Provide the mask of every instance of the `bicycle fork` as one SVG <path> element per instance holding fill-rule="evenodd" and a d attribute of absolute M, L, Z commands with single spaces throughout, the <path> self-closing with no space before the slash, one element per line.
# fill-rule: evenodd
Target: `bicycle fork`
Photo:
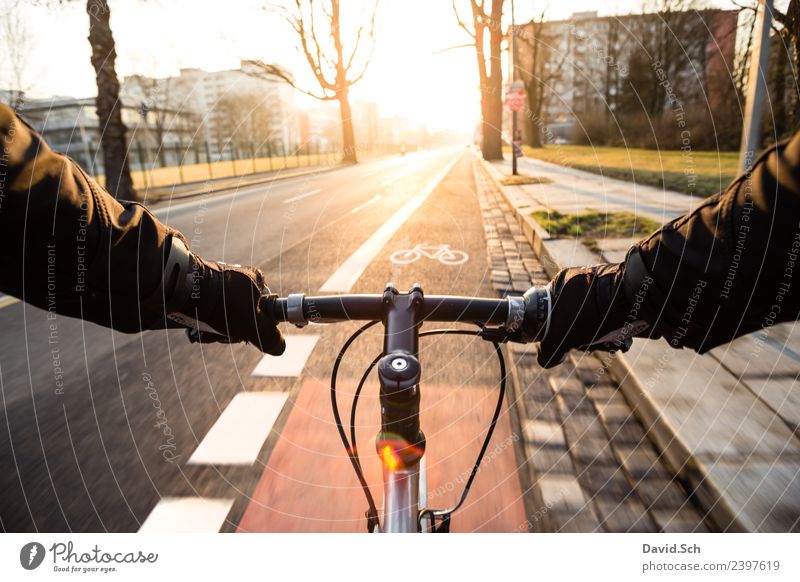
<path fill-rule="evenodd" d="M 420 500 L 424 505 L 427 496 L 424 459 L 425 438 L 420 428 L 419 414 L 421 366 L 418 357 L 419 335 L 419 314 L 423 301 L 422 289 L 416 283 L 409 293 L 399 293 L 390 283 L 384 292 L 384 355 L 378 367 L 378 375 L 380 384 L 381 430 L 376 439 L 376 448 L 383 465 L 384 487 L 383 519 L 381 531 L 389 533 L 412 533 L 427 529 L 419 518 Z"/>

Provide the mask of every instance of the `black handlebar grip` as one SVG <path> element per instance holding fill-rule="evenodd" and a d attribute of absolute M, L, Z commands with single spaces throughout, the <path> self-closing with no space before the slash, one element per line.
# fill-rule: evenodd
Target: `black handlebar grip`
<path fill-rule="evenodd" d="M 523 296 L 525 307 L 524 317 L 522 327 L 522 338 L 524 342 L 542 341 L 549 330 L 549 320 L 552 307 L 552 298 L 549 287 L 531 287 Z"/>

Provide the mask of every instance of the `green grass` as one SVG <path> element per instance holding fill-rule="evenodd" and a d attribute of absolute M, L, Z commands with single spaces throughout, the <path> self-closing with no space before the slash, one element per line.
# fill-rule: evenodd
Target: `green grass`
<path fill-rule="evenodd" d="M 618 147 L 598 147 L 575 145 L 551 145 L 541 148 L 522 147 L 526 156 L 614 178 L 668 189 L 680 192 L 706 197 L 726 188 L 738 173 L 738 152 L 727 152 L 631 149 Z"/>
<path fill-rule="evenodd" d="M 515 176 L 513 175 L 507 177 L 501 180 L 501 184 L 507 186 L 551 183 L 553 181 L 549 178 L 544 176 L 532 176 L 519 174 Z"/>
<path fill-rule="evenodd" d="M 605 213 L 594 211 L 589 211 L 579 214 L 563 214 L 554 210 L 547 211 L 535 211 L 530 214 L 552 237 L 578 237 L 589 247 L 597 250 L 596 239 L 613 238 L 641 238 L 658 229 L 660 225 L 654 220 L 624 211 L 611 212 Z"/>

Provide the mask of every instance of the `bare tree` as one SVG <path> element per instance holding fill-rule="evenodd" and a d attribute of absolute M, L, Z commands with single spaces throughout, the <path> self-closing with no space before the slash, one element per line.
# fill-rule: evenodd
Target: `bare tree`
<path fill-rule="evenodd" d="M 115 43 L 110 25 L 110 11 L 107 0 L 87 0 L 87 11 L 89 18 L 89 34 L 88 39 L 92 49 L 91 61 L 95 70 L 98 93 L 96 103 L 97 113 L 99 121 L 100 141 L 102 147 L 106 189 L 117 198 L 135 200 L 137 196 L 131 177 L 127 157 L 128 145 L 125 126 L 121 116 L 120 85 L 115 68 L 116 53 Z"/>
<path fill-rule="evenodd" d="M 800 69 L 800 0 L 789 0 L 784 10 L 774 6 L 772 12 L 774 37 L 767 76 L 770 95 L 771 114 L 764 118 L 765 130 L 764 135 L 767 140 L 785 137 L 800 127 L 800 80 L 798 76 Z M 742 3 L 733 2 L 739 9 L 749 17 L 746 51 L 743 51 L 737 72 L 741 80 L 742 94 L 746 84 L 750 63 L 756 11 L 758 2 L 753 0 Z"/>
<path fill-rule="evenodd" d="M 789 0 L 784 10 L 774 7 L 772 14 L 774 22 L 773 27 L 776 37 L 775 49 L 771 58 L 771 89 L 774 99 L 774 110 L 768 121 L 774 120 L 774 130 L 780 138 L 800 127 L 800 36 L 800 0 Z M 739 5 L 741 9 L 750 11 L 755 14 L 756 2 L 752 1 L 747 5 Z"/>
<path fill-rule="evenodd" d="M 321 101 L 339 101 L 344 162 L 358 162 L 349 95 L 350 88 L 363 78 L 370 62 L 375 42 L 374 32 L 378 1 L 374 2 L 370 17 L 360 24 L 355 34 L 352 50 L 346 51 L 344 44 L 340 8 L 341 0 L 295 0 L 293 9 L 279 8 L 281 15 L 297 34 L 303 54 L 319 86 L 320 92 L 302 87 L 283 67 L 258 61 L 247 61 L 263 74 L 280 78 L 296 89 Z M 362 42 L 369 42 L 368 51 L 362 51 Z"/>
<path fill-rule="evenodd" d="M 482 138 L 481 148 L 483 157 L 488 160 L 502 159 L 502 116 L 503 112 L 502 89 L 502 71 L 501 56 L 503 36 L 502 28 L 503 0 L 470 0 L 471 14 L 471 25 L 466 23 L 462 18 L 456 4 L 456 0 L 452 0 L 452 6 L 459 26 L 472 38 L 476 53 L 481 88 Z"/>
<path fill-rule="evenodd" d="M 784 12 L 776 8 L 773 12 L 773 18 L 781 27 L 781 32 L 788 40 L 791 44 L 792 49 L 793 71 L 800 71 L 800 0 L 790 0 Z"/>
<path fill-rule="evenodd" d="M 225 122 L 219 125 L 231 128 L 231 133 L 225 139 L 242 151 L 255 147 L 259 147 L 264 144 L 271 143 L 274 137 L 275 117 L 264 96 L 256 93 L 229 93 L 222 97 L 215 107 L 218 114 Z"/>
<path fill-rule="evenodd" d="M 125 78 L 125 90 L 128 90 L 128 85 L 134 85 L 137 97 L 141 98 L 140 109 L 145 125 L 149 126 L 147 119 L 153 119 L 153 129 L 155 136 L 155 146 L 159 162 L 162 167 L 166 165 L 166 152 L 164 139 L 170 128 L 176 121 L 176 112 L 172 102 L 172 89 L 175 81 L 172 77 L 158 78 L 137 75 Z"/>
<path fill-rule="evenodd" d="M 7 12 L 2 18 L 2 58 L 8 69 L 10 80 L 9 87 L 10 91 L 9 104 L 15 108 L 20 106 L 26 92 L 29 88 L 26 72 L 30 53 L 32 47 L 31 36 L 24 20 L 18 9 L 15 7 Z"/>
<path fill-rule="evenodd" d="M 688 85 L 696 85 L 695 80 L 685 81 L 681 72 L 685 70 L 692 58 L 705 59 L 706 49 L 709 38 L 708 28 L 699 11 L 703 8 L 704 2 L 695 0 L 647 0 L 643 5 L 652 16 L 635 20 L 639 26 L 635 27 L 639 39 L 646 51 L 645 57 L 650 63 L 650 70 L 661 70 L 671 84 L 673 90 L 686 100 L 686 95 L 692 91 Z M 669 104 L 665 94 L 662 79 L 651 71 L 640 71 L 640 75 L 648 77 L 647 85 L 640 84 L 637 89 L 642 97 L 648 115 L 655 117 L 664 112 Z M 702 75 L 705 69 L 700 63 L 699 71 Z"/>
<path fill-rule="evenodd" d="M 526 92 L 525 135 L 528 145 L 539 148 L 542 144 L 541 137 L 544 122 L 542 115 L 551 93 L 551 84 L 561 76 L 563 65 L 569 53 L 565 51 L 560 55 L 554 54 L 553 47 L 555 40 L 554 35 L 549 34 L 544 19 L 546 10 L 542 10 L 537 20 L 535 17 L 528 25 L 517 29 L 517 46 L 523 49 L 516 57 L 518 76 L 524 84 Z"/>

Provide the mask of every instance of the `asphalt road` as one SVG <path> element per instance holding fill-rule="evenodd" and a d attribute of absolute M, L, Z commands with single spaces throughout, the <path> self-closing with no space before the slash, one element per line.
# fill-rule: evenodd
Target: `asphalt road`
<path fill-rule="evenodd" d="M 0 424 L 0 528 L 7 531 L 134 531 L 182 521 L 180 500 L 218 499 L 197 530 L 362 531 L 364 504 L 331 425 L 326 381 L 334 355 L 354 324 L 286 330 L 297 336 L 319 336 L 309 357 L 300 356 L 300 372 L 291 376 L 254 375 L 257 367 L 270 370 L 278 365 L 247 345 L 191 345 L 179 330 L 126 335 L 64 317 L 48 320 L 44 311 L 18 303 L 0 309 L 0 386 L 3 408 Z M 468 157 L 462 147 L 381 159 L 355 166 L 197 198 L 154 208 L 160 219 L 184 232 L 196 252 L 206 258 L 262 266 L 275 293 L 316 292 L 368 241 L 379 238 L 353 287 L 353 292 L 379 292 L 390 279 L 401 289 L 419 280 L 427 292 L 491 296 L 482 224 Z M 497 368 L 490 349 L 481 342 L 445 339 L 423 345 L 426 382 L 432 384 L 428 438 L 438 437 L 431 470 L 442 469 L 432 482 L 443 504 L 455 495 L 444 472 L 463 471 L 479 445 L 479 432 L 488 420 L 484 412 L 495 394 Z M 496 470 L 477 480 L 474 507 L 468 509 L 460 529 L 512 530 L 524 519 L 511 448 L 500 451 Z M 253 461 L 225 462 L 225 455 L 245 457 L 244 444 L 230 440 L 230 426 L 265 405 L 266 433 L 256 437 Z M 391 262 L 390 253 L 424 243 L 449 246 L 468 254 L 466 262 L 452 266 L 424 256 L 402 267 Z M 380 347 L 380 337 L 372 333 L 349 356 L 343 370 L 344 386 L 351 383 Z M 370 440 L 376 414 L 374 394 L 365 394 L 363 435 Z M 275 405 L 263 400 L 250 408 L 239 396 L 252 393 L 276 395 Z M 401 210 L 412 203 L 404 220 L 385 231 Z M 501 438 L 509 439 L 508 419 L 504 417 Z M 414 205 L 413 200 L 428 188 L 431 195 Z M 191 462 L 201 452 L 208 454 L 209 462 Z M 205 506 L 191 515 L 204 516 Z"/>

